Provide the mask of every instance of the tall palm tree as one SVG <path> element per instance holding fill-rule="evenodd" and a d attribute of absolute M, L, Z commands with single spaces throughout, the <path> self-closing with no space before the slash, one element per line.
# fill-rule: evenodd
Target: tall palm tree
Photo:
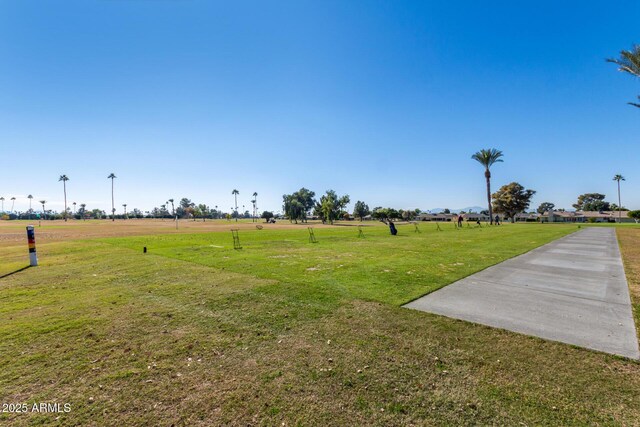
<path fill-rule="evenodd" d="M 40 200 L 39 203 L 42 204 L 43 215 L 44 215 L 46 221 L 46 213 L 45 204 L 48 202 L 45 200 Z"/>
<path fill-rule="evenodd" d="M 76 204 L 78 204 L 74 201 L 73 203 L 72 201 L 73 208 L 73 212 L 75 216 L 76 213 Z"/>
<path fill-rule="evenodd" d="M 618 71 L 624 72 L 636 77 L 640 77 L 640 45 L 634 45 L 631 50 L 622 50 L 620 53 L 620 57 L 616 59 L 611 57 L 605 61 L 618 65 Z M 640 104 L 630 102 L 629 104 L 634 106 L 640 108 Z M 640 99 L 640 95 L 638 98 Z"/>
<path fill-rule="evenodd" d="M 29 219 L 31 219 L 32 209 L 32 201 L 33 197 L 30 193 L 27 197 L 29 200 Z"/>
<path fill-rule="evenodd" d="M 487 197 L 488 207 L 490 219 L 490 224 L 493 224 L 493 213 L 491 199 L 491 195 L 490 182 L 491 174 L 490 169 L 492 165 L 498 162 L 502 162 L 504 161 L 500 158 L 504 155 L 501 151 L 493 148 L 489 149 L 483 149 L 476 153 L 471 156 L 471 158 L 479 162 L 483 166 L 485 167 L 485 173 L 487 192 Z"/>
<path fill-rule="evenodd" d="M 5 198 L 4 197 L 0 197 L 1 209 L 1 210 L 4 214 L 4 202 Z"/>
<path fill-rule="evenodd" d="M 11 212 L 15 211 L 14 210 L 14 208 L 16 197 L 11 197 L 12 205 Z"/>
<path fill-rule="evenodd" d="M 235 188 L 232 192 L 232 196 L 233 194 L 235 199 L 235 203 L 236 223 L 238 220 L 238 211 L 237 200 L 237 196 L 239 193 L 240 192 L 236 189 Z"/>
<path fill-rule="evenodd" d="M 618 208 L 619 218 L 619 222 L 621 222 L 621 206 L 620 187 L 620 181 L 625 181 L 625 178 L 620 174 L 616 174 L 613 178 L 614 181 L 617 181 L 618 191 Z"/>
<path fill-rule="evenodd" d="M 254 221 L 256 220 L 257 200 L 258 193 L 256 192 L 253 193 L 253 197 L 254 199 L 252 200 L 253 206 L 253 213 Z"/>
<path fill-rule="evenodd" d="M 166 204 L 171 203 L 172 207 L 172 216 L 175 220 L 175 212 L 174 203 L 174 199 L 170 199 L 166 202 L 168 203 Z"/>
<path fill-rule="evenodd" d="M 127 205 L 126 203 L 122 205 L 124 208 L 124 219 L 126 219 L 127 213 Z"/>
<path fill-rule="evenodd" d="M 67 203 L 66 186 L 66 182 L 70 179 L 64 174 L 59 177 L 59 182 L 61 181 L 63 182 L 64 196 L 64 220 L 66 223 L 67 219 Z"/>
<path fill-rule="evenodd" d="M 83 204 L 80 204 L 82 214 L 82 218 L 84 222 L 86 219 L 86 204 L 82 203 Z"/>
<path fill-rule="evenodd" d="M 117 178 L 114 173 L 111 173 L 107 178 L 112 180 L 112 192 L 111 190 L 112 196 L 112 221 L 115 221 L 115 215 L 114 196 L 114 179 Z"/>

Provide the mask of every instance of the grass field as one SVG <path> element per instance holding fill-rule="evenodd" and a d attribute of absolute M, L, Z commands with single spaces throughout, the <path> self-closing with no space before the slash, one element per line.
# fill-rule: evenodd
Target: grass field
<path fill-rule="evenodd" d="M 365 238 L 359 238 L 356 226 L 314 227 L 318 243 L 309 244 L 306 226 L 279 225 L 256 231 L 254 224 L 240 224 L 241 250 L 233 250 L 229 222 L 190 223 L 175 232 L 170 221 L 127 223 L 45 224 L 37 232 L 41 265 L 0 279 L 0 403 L 70 402 L 72 412 L 56 414 L 0 414 L 0 424 L 27 425 L 366 425 L 484 424 L 529 425 L 587 424 L 637 425 L 640 418 L 640 364 L 626 359 L 402 308 L 401 304 L 482 269 L 577 230 L 577 226 L 528 224 L 455 230 L 450 223 L 437 232 L 433 224 L 420 224 L 422 233 L 414 233 L 412 225 L 399 225 L 399 236 L 389 236 L 387 228 L 376 224 L 363 228 Z M 0 276 L 25 265 L 24 224 L 0 224 Z M 618 229 L 638 321 L 640 309 L 640 227 L 626 226 Z"/>

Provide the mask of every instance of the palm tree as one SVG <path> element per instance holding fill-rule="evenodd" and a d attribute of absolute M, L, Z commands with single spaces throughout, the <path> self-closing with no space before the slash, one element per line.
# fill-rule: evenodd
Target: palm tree
<path fill-rule="evenodd" d="M 83 204 L 80 204 L 82 215 L 83 222 L 85 219 L 86 221 L 86 204 L 82 203 Z"/>
<path fill-rule="evenodd" d="M 254 199 L 252 200 L 253 206 L 253 214 L 254 222 L 256 219 L 257 201 L 258 192 L 254 192 L 253 195 Z"/>
<path fill-rule="evenodd" d="M 170 199 L 166 202 L 168 203 L 166 204 L 171 203 L 172 207 L 172 216 L 175 220 L 175 212 L 174 203 L 174 199 Z"/>
<path fill-rule="evenodd" d="M 115 221 L 115 216 L 114 197 L 114 179 L 117 178 L 114 173 L 111 173 L 107 178 L 112 180 L 112 192 L 111 190 L 112 196 L 112 221 Z"/>
<path fill-rule="evenodd" d="M 64 174 L 59 177 L 59 182 L 61 181 L 63 182 L 64 194 L 64 217 L 65 223 L 67 220 L 67 203 L 66 186 L 66 182 L 70 179 Z"/>
<path fill-rule="evenodd" d="M 4 197 L 0 197 L 1 209 L 1 210 L 4 214 L 4 202 L 5 198 Z"/>
<path fill-rule="evenodd" d="M 45 216 L 45 221 L 46 219 L 46 213 L 45 204 L 48 202 L 45 200 L 40 200 L 39 203 L 42 204 L 43 215 Z"/>
<path fill-rule="evenodd" d="M 126 203 L 122 205 L 124 208 L 124 217 L 126 220 L 127 212 L 127 205 Z"/>
<path fill-rule="evenodd" d="M 610 58 L 605 61 L 618 65 L 618 71 L 624 72 L 636 77 L 640 77 L 640 45 L 634 45 L 631 50 L 621 50 L 619 59 Z M 634 106 L 640 108 L 640 104 L 630 102 L 629 104 Z M 640 95 L 638 98 L 640 99 Z"/>
<path fill-rule="evenodd" d="M 73 207 L 73 212 L 75 216 L 76 210 L 76 203 L 75 201 L 72 203 Z"/>
<path fill-rule="evenodd" d="M 613 178 L 614 181 L 617 181 L 618 191 L 618 205 L 619 221 L 621 224 L 621 206 L 620 187 L 620 181 L 625 181 L 625 179 L 622 175 L 618 174 L 616 174 Z"/>
<path fill-rule="evenodd" d="M 234 195 L 235 201 L 235 207 L 236 219 L 236 223 L 238 220 L 238 211 L 237 200 L 237 196 L 239 193 L 240 192 L 236 189 L 235 188 L 232 192 L 232 195 Z"/>
<path fill-rule="evenodd" d="M 14 210 L 14 208 L 16 197 L 11 197 L 12 205 L 11 212 L 15 211 Z"/>
<path fill-rule="evenodd" d="M 501 151 L 493 148 L 489 149 L 483 149 L 476 153 L 471 156 L 471 158 L 477 161 L 485 167 L 485 173 L 487 192 L 487 197 L 488 207 L 490 219 L 490 224 L 493 224 L 493 213 L 491 199 L 490 181 L 491 175 L 490 169 L 492 165 L 498 162 L 504 162 L 501 158 L 503 155 Z"/>
<path fill-rule="evenodd" d="M 29 219 L 31 219 L 32 209 L 32 201 L 33 197 L 30 193 L 27 197 L 29 200 Z"/>

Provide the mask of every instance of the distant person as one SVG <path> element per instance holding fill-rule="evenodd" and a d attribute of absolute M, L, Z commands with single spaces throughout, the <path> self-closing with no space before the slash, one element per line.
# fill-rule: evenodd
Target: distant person
<path fill-rule="evenodd" d="M 500 220 L 498 215 L 496 213 L 495 219 L 495 223 L 496 225 L 500 225 Z"/>
<path fill-rule="evenodd" d="M 458 215 L 458 227 L 461 228 L 462 228 L 463 219 L 462 215 Z"/>
<path fill-rule="evenodd" d="M 394 224 L 390 219 L 389 222 L 389 226 L 391 235 L 397 235 L 397 230 Z"/>
<path fill-rule="evenodd" d="M 478 218 L 476 222 L 477 226 L 481 226 L 480 218 L 479 220 Z"/>

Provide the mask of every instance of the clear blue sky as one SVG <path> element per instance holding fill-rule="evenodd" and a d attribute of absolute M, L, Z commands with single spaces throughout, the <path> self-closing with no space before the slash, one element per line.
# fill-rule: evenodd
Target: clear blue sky
<path fill-rule="evenodd" d="M 546 200 L 568 209 L 583 192 L 601 192 L 615 202 L 614 173 L 624 174 L 623 205 L 640 210 L 640 109 L 625 105 L 640 93 L 640 83 L 603 60 L 639 42 L 640 3 L 633 1 L 516 2 L 440 1 L 289 1 L 90 0 L 55 2 L 10 0 L 0 2 L 0 100 L 1 196 L 17 196 L 16 210 L 27 209 L 26 194 L 49 200 L 51 209 L 62 207 L 62 186 L 57 177 L 67 173 L 69 200 L 108 210 L 110 203 L 110 171 L 116 173 L 116 204 L 145 210 L 181 196 L 227 209 L 233 204 L 232 189 L 237 188 L 246 207 L 254 190 L 259 193 L 260 209 L 281 209 L 281 195 L 305 186 L 319 193 L 330 188 L 370 204 L 406 208 L 483 206 L 485 200 L 483 170 L 469 156 L 482 147 L 503 149 L 505 162 L 493 168 L 493 188 L 514 180 L 537 191 L 532 207 Z"/>

